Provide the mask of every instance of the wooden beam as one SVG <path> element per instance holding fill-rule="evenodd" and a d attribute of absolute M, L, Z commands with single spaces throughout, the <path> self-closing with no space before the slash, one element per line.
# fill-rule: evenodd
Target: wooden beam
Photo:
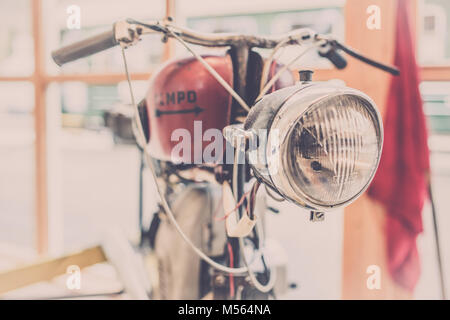
<path fill-rule="evenodd" d="M 53 82 L 60 82 L 77 81 L 84 82 L 90 84 L 112 84 L 117 83 L 122 81 L 126 81 L 126 75 L 123 73 L 115 73 L 113 74 L 65 74 L 50 76 L 46 76 L 45 79 L 46 83 Z M 130 75 L 131 80 L 141 80 L 145 81 L 149 79 L 152 73 L 135 73 Z"/>
<path fill-rule="evenodd" d="M 99 245 L 76 253 L 53 259 L 45 260 L 40 262 L 6 271 L 0 273 L 0 295 L 12 290 L 17 289 L 43 281 L 49 281 L 58 276 L 66 273 L 68 266 L 75 265 L 82 269 L 89 266 L 106 261 L 106 258 L 102 249 Z"/>
<path fill-rule="evenodd" d="M 34 198 L 35 206 L 35 217 L 36 225 L 35 229 L 36 237 L 36 248 L 39 254 L 46 254 L 48 250 L 48 181 L 47 154 L 47 140 L 46 105 L 45 96 L 48 83 L 55 82 L 80 81 L 91 84 L 111 84 L 127 80 L 125 74 L 94 74 L 46 75 L 44 53 L 44 41 L 42 25 L 42 0 L 33 0 L 31 4 L 34 56 L 34 72 L 32 76 L 0 76 L 0 82 L 21 82 L 28 81 L 33 83 L 34 87 L 34 111 L 35 149 L 35 194 Z M 173 56 L 174 48 L 173 41 L 170 40 L 164 47 L 163 60 L 168 60 Z M 175 0 L 166 0 L 166 16 L 175 16 Z M 152 74 L 149 73 L 131 74 L 131 80 L 148 80 Z"/>
<path fill-rule="evenodd" d="M 35 68 L 33 76 L 35 102 L 34 109 L 35 143 L 35 206 L 36 228 L 36 246 L 39 254 L 46 254 L 48 250 L 48 216 L 47 167 L 46 123 L 46 104 L 45 99 L 46 83 L 44 79 L 45 70 L 44 55 L 44 46 L 42 30 L 42 0 L 35 0 L 31 2 L 32 4 L 32 21 L 34 52 L 34 62 Z"/>
<path fill-rule="evenodd" d="M 174 39 L 170 38 L 169 38 L 165 44 L 164 46 L 163 57 L 163 61 L 167 61 L 173 57 L 174 56 L 175 46 Z M 171 18 L 175 18 L 175 0 L 166 0 L 166 19 L 170 17 Z"/>
<path fill-rule="evenodd" d="M 422 67 L 420 71 L 420 79 L 423 81 L 450 81 L 450 66 L 425 66 L 427 67 Z"/>
<path fill-rule="evenodd" d="M 126 75 L 122 73 L 88 74 L 70 74 L 48 75 L 40 75 L 39 81 L 47 84 L 53 82 L 64 82 L 77 81 L 84 82 L 90 84 L 110 84 L 117 83 L 122 81 L 126 81 Z M 25 77 L 0 77 L 0 82 L 27 82 L 25 81 L 34 82 L 36 80 L 35 76 Z M 130 75 L 131 80 L 141 80 L 146 81 L 151 77 L 151 73 L 134 73 Z"/>
<path fill-rule="evenodd" d="M 121 73 L 106 74 L 65 74 L 49 76 L 45 76 L 42 80 L 47 83 L 54 82 L 63 82 L 76 81 L 85 82 L 89 84 L 111 84 L 126 81 L 126 76 Z M 450 81 L 450 66 L 422 66 L 420 69 L 421 81 Z M 314 81 L 322 81 L 339 78 L 346 77 L 348 76 L 343 74 L 344 71 L 333 69 L 317 69 L 314 73 Z M 0 77 L 0 82 L 5 81 L 12 82 L 29 81 L 33 81 L 34 77 Z M 130 75 L 132 80 L 140 80 L 144 81 L 149 79 L 152 74 L 150 73 L 135 73 Z M 292 72 L 296 75 L 297 71 Z"/>
<path fill-rule="evenodd" d="M 325 81 L 327 80 L 341 78 L 342 76 L 342 71 L 335 69 L 316 69 L 315 71 L 314 69 L 314 73 L 313 77 L 314 81 Z M 298 74 L 298 71 L 296 71 L 294 72 Z"/>
<path fill-rule="evenodd" d="M 344 210 L 344 236 L 342 274 L 342 298 L 347 299 L 403 299 L 412 297 L 393 282 L 387 268 L 387 247 L 385 233 L 385 224 L 386 218 L 384 210 L 381 206 L 366 195 L 364 195 Z M 345 9 L 346 25 L 346 43 L 362 53 L 383 63 L 392 64 L 395 45 L 395 26 L 397 1 L 387 0 L 347 0 Z M 376 103 L 382 115 L 385 113 L 387 96 L 390 84 L 391 75 L 349 58 L 348 68 L 341 73 L 348 86 L 361 90 L 370 96 Z M 381 10 L 381 30 L 369 30 L 366 26 L 367 15 L 366 10 L 369 5 L 378 5 Z M 370 290 L 367 286 L 367 279 L 371 275 L 367 273 L 367 268 L 372 265 L 380 267 L 381 289 Z"/>
<path fill-rule="evenodd" d="M 30 82 L 34 80 L 33 76 L 16 76 L 18 77 L 12 76 L 0 76 L 0 82 L 19 82 L 30 81 Z"/>
<path fill-rule="evenodd" d="M 424 66 L 420 67 L 419 74 L 421 81 L 450 81 L 450 65 L 444 65 L 442 66 Z M 342 77 L 342 72 L 338 70 L 334 69 L 318 69 L 320 70 L 315 70 L 314 75 L 314 80 L 319 81 L 323 81 Z"/>

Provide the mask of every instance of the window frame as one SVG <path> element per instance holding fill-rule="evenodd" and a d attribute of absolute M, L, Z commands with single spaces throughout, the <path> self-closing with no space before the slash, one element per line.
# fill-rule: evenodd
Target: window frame
<path fill-rule="evenodd" d="M 0 82 L 29 82 L 33 84 L 34 90 L 34 108 L 33 112 L 35 137 L 35 161 L 34 165 L 35 171 L 34 187 L 35 211 L 35 247 L 39 255 L 48 254 L 49 248 L 49 234 L 50 230 L 48 212 L 49 205 L 48 178 L 47 139 L 46 90 L 50 83 L 61 83 L 73 81 L 80 81 L 89 84 L 115 84 L 126 80 L 126 75 L 122 73 L 98 73 L 50 75 L 46 72 L 43 25 L 43 0 L 30 0 L 30 5 L 32 24 L 32 28 L 34 67 L 34 71 L 32 75 L 28 76 L 0 76 Z M 164 46 L 162 61 L 166 61 L 172 57 L 174 53 L 174 45 L 171 39 Z M 174 16 L 175 12 L 175 0 L 165 0 L 166 10 L 166 17 Z M 148 80 L 152 73 L 130 73 L 131 80 Z"/>

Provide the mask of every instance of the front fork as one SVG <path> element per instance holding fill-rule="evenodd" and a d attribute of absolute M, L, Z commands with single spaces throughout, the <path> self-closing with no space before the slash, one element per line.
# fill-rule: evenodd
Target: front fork
<path fill-rule="evenodd" d="M 242 46 L 235 46 L 230 48 L 229 53 L 232 61 L 233 69 L 233 86 L 237 94 L 239 94 L 246 103 L 249 104 L 247 97 L 246 86 L 247 73 L 248 69 L 249 49 L 247 45 L 243 44 Z M 225 279 L 231 275 L 225 275 L 220 272 L 215 272 L 212 281 L 213 291 L 215 299 L 229 299 L 236 294 L 236 292 L 232 293 L 229 288 L 224 293 L 224 288 L 228 288 L 226 284 L 224 287 Z M 240 200 L 244 193 L 245 177 L 245 164 L 238 164 L 237 171 L 237 194 L 235 194 L 236 201 Z M 228 242 L 235 258 L 233 267 L 239 266 L 241 263 L 240 258 L 240 251 L 238 239 L 227 237 Z M 241 113 L 241 107 L 233 98 L 231 109 L 231 117 L 230 122 L 234 123 L 236 119 Z M 228 282 L 228 287 L 233 280 L 234 282 L 233 286 L 235 291 L 239 281 L 243 277 L 232 277 Z M 244 204 L 237 209 L 240 218 L 242 215 Z M 231 181 L 231 185 L 233 185 L 235 181 Z"/>

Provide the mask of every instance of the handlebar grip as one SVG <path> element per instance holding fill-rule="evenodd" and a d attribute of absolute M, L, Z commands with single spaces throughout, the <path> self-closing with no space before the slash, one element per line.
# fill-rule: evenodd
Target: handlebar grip
<path fill-rule="evenodd" d="M 111 30 L 95 36 L 94 36 L 59 49 L 52 52 L 52 57 L 56 64 L 60 66 L 66 63 L 85 57 L 110 48 L 118 44 L 115 38 L 114 32 L 115 31 Z"/>
<path fill-rule="evenodd" d="M 319 55 L 326 58 L 338 69 L 342 69 L 346 68 L 347 64 L 347 62 L 346 60 L 336 49 L 332 48 L 330 50 L 325 53 L 321 52 L 319 52 Z"/>

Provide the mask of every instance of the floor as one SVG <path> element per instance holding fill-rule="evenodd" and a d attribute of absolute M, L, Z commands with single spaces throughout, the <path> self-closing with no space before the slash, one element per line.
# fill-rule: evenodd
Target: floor
<path fill-rule="evenodd" d="M 1 299 L 59 299 L 63 298 L 68 299 L 127 299 L 128 295 L 122 291 L 122 285 L 113 267 L 107 263 L 101 263 L 81 270 L 80 276 L 80 288 L 72 287 L 67 287 L 68 275 L 62 275 L 48 282 L 42 282 L 11 291 L 1 296 Z M 22 247 L 4 243 L 0 245 L 0 270 L 5 271 L 13 269 L 17 267 L 35 263 L 38 259 L 32 250 Z"/>
<path fill-rule="evenodd" d="M 63 230 L 61 246 L 64 251 L 71 251 L 96 244 L 102 240 L 104 232 L 113 226 L 120 226 L 129 237 L 135 236 L 137 229 L 138 154 L 134 146 L 114 146 L 108 134 L 96 133 L 65 132 L 61 140 L 60 187 L 58 191 L 61 195 L 62 220 Z M 297 289 L 288 294 L 286 298 L 311 299 L 338 299 L 340 295 L 342 228 L 342 213 L 328 214 L 324 222 L 312 223 L 308 221 L 308 215 L 296 206 L 282 203 L 282 214 L 268 217 L 268 236 L 278 241 L 285 250 L 288 261 L 288 281 L 297 285 Z M 25 138 L 14 144 L 8 139 L 0 140 L 0 242 L 23 248 L 29 251 L 25 256 L 29 261 L 33 256 L 31 250 L 34 238 L 33 195 L 33 148 L 30 140 Z M 433 168 L 433 183 L 441 231 L 445 265 L 450 265 L 450 232 L 444 232 L 450 229 L 450 198 L 448 192 L 450 185 L 450 150 L 445 150 L 445 146 L 450 145 L 450 137 L 434 139 Z M 416 298 L 439 298 L 439 292 L 433 230 L 430 211 L 428 207 L 424 213 L 425 231 L 419 240 L 422 259 L 422 277 L 416 291 Z M 87 271 L 85 283 L 90 283 L 86 290 L 93 292 L 113 292 L 121 289 L 111 265 L 98 265 Z M 64 276 L 49 284 L 40 284 L 14 294 L 24 297 L 32 298 L 43 292 L 50 296 L 70 294 L 64 286 Z M 6 255 L 0 249 L 0 269 L 5 269 L 23 261 Z M 152 192 L 148 191 L 146 212 L 152 212 Z M 147 175 L 146 180 L 148 186 L 150 181 Z M 450 278 L 447 283 L 450 289 Z"/>

